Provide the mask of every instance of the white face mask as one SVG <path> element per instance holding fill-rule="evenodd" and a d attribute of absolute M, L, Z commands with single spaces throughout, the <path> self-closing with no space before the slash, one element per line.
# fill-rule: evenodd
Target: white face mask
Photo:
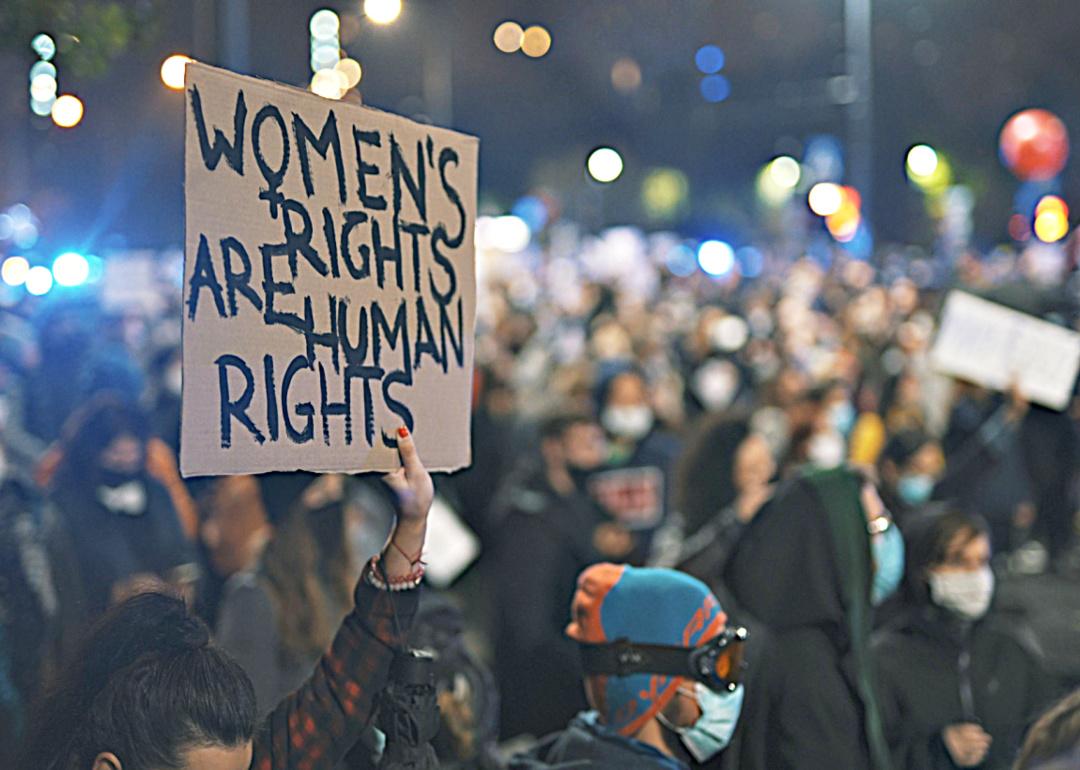
<path fill-rule="evenodd" d="M 959 572 L 929 573 L 929 582 L 932 601 L 937 605 L 958 615 L 966 620 L 973 621 L 982 618 L 988 610 L 994 594 L 995 580 L 992 570 L 987 566 L 976 570 Z"/>
<path fill-rule="evenodd" d="M 705 407 L 711 411 L 720 411 L 728 407 L 733 401 L 738 389 L 738 372 L 735 366 L 730 362 L 713 360 L 706 363 L 697 369 L 693 376 L 693 389 Z"/>
<path fill-rule="evenodd" d="M 652 411 L 646 404 L 631 406 L 612 406 L 605 409 L 601 417 L 602 426 L 614 436 L 635 440 L 643 438 L 651 429 L 654 419 Z"/>
<path fill-rule="evenodd" d="M 100 486 L 98 490 L 98 499 L 106 508 L 115 513 L 120 513 L 131 516 L 139 516 L 145 513 L 147 501 L 146 489 L 142 481 L 134 480 L 116 487 Z"/>
<path fill-rule="evenodd" d="M 830 431 L 817 434 L 811 439 L 807 448 L 807 458 L 810 463 L 819 468 L 828 469 L 838 467 L 845 459 L 846 445 L 842 435 L 835 431 Z"/>

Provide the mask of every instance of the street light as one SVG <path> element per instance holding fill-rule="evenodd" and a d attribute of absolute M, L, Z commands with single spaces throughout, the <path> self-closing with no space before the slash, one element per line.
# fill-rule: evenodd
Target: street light
<path fill-rule="evenodd" d="M 365 0 L 364 5 L 364 13 L 371 21 L 377 24 L 384 25 L 392 23 L 400 16 L 402 9 L 402 4 L 401 0 Z"/>

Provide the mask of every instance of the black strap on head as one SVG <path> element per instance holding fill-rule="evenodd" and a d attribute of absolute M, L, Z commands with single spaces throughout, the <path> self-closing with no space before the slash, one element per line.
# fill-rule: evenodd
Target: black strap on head
<path fill-rule="evenodd" d="M 643 673 L 691 678 L 717 691 L 733 691 L 738 686 L 742 669 L 742 647 L 748 635 L 745 628 L 738 627 L 728 629 L 707 643 L 695 648 L 656 645 L 636 644 L 625 638 L 606 644 L 579 644 L 583 667 L 587 675 L 627 676 Z"/>

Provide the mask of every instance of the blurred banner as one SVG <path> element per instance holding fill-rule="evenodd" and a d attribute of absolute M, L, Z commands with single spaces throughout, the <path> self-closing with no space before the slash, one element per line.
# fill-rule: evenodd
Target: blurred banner
<path fill-rule="evenodd" d="M 1080 334 L 960 291 L 953 291 L 947 297 L 937 338 L 931 352 L 932 365 L 939 372 L 997 390 L 1007 390 L 1015 384 L 1026 399 L 1060 411 L 1069 405 L 1080 364 Z"/>
<path fill-rule="evenodd" d="M 470 463 L 470 405 L 475 307 L 474 243 L 478 150 L 476 138 L 199 64 L 186 68 L 186 242 L 184 271 L 182 469 L 185 475 L 228 474 L 301 469 L 324 472 L 386 471 L 397 467 L 396 428 L 405 424 L 413 433 L 424 462 L 432 470 L 455 470 Z"/>

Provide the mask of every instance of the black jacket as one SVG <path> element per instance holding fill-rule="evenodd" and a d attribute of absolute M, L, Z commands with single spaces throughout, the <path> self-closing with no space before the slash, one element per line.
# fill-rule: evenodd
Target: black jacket
<path fill-rule="evenodd" d="M 573 715 L 586 708 L 577 645 L 565 636 L 578 575 L 586 567 L 600 560 L 591 541 L 600 514 L 585 493 L 562 496 L 550 487 L 541 469 L 510 482 L 496 501 L 499 522 L 490 564 L 495 597 L 495 634 L 496 674 L 501 691 L 509 696 L 502 699 L 501 732 L 507 738 L 522 734 L 541 736 L 563 728 Z"/>
<path fill-rule="evenodd" d="M 841 768 L 888 770 L 889 758 L 873 684 L 873 666 L 870 648 L 870 590 L 872 571 L 869 537 L 859 496 L 862 482 L 846 468 L 800 476 L 786 483 L 748 525 L 726 569 L 725 578 L 739 605 L 769 629 L 749 674 L 745 701 L 735 744 L 741 770 L 834 770 Z"/>
<path fill-rule="evenodd" d="M 1027 726 L 1052 699 L 1055 688 L 1041 667 L 1038 654 L 1017 629 L 992 615 L 974 625 L 964 624 L 945 611 L 932 605 L 911 608 L 874 637 L 873 646 L 879 671 L 879 692 L 886 732 L 897 770 L 952 770 L 955 766 L 943 745 L 942 730 L 949 725 L 964 722 L 979 722 L 994 740 L 982 769 L 993 770 L 1010 768 Z"/>
<path fill-rule="evenodd" d="M 687 766 L 681 762 L 661 754 L 653 748 L 639 742 L 622 737 L 599 725 L 594 713 L 586 713 L 575 718 L 566 729 L 546 738 L 528 753 L 516 756 L 510 761 L 509 770 L 540 770 L 544 768 L 556 768 L 568 770 L 686 770 Z"/>

